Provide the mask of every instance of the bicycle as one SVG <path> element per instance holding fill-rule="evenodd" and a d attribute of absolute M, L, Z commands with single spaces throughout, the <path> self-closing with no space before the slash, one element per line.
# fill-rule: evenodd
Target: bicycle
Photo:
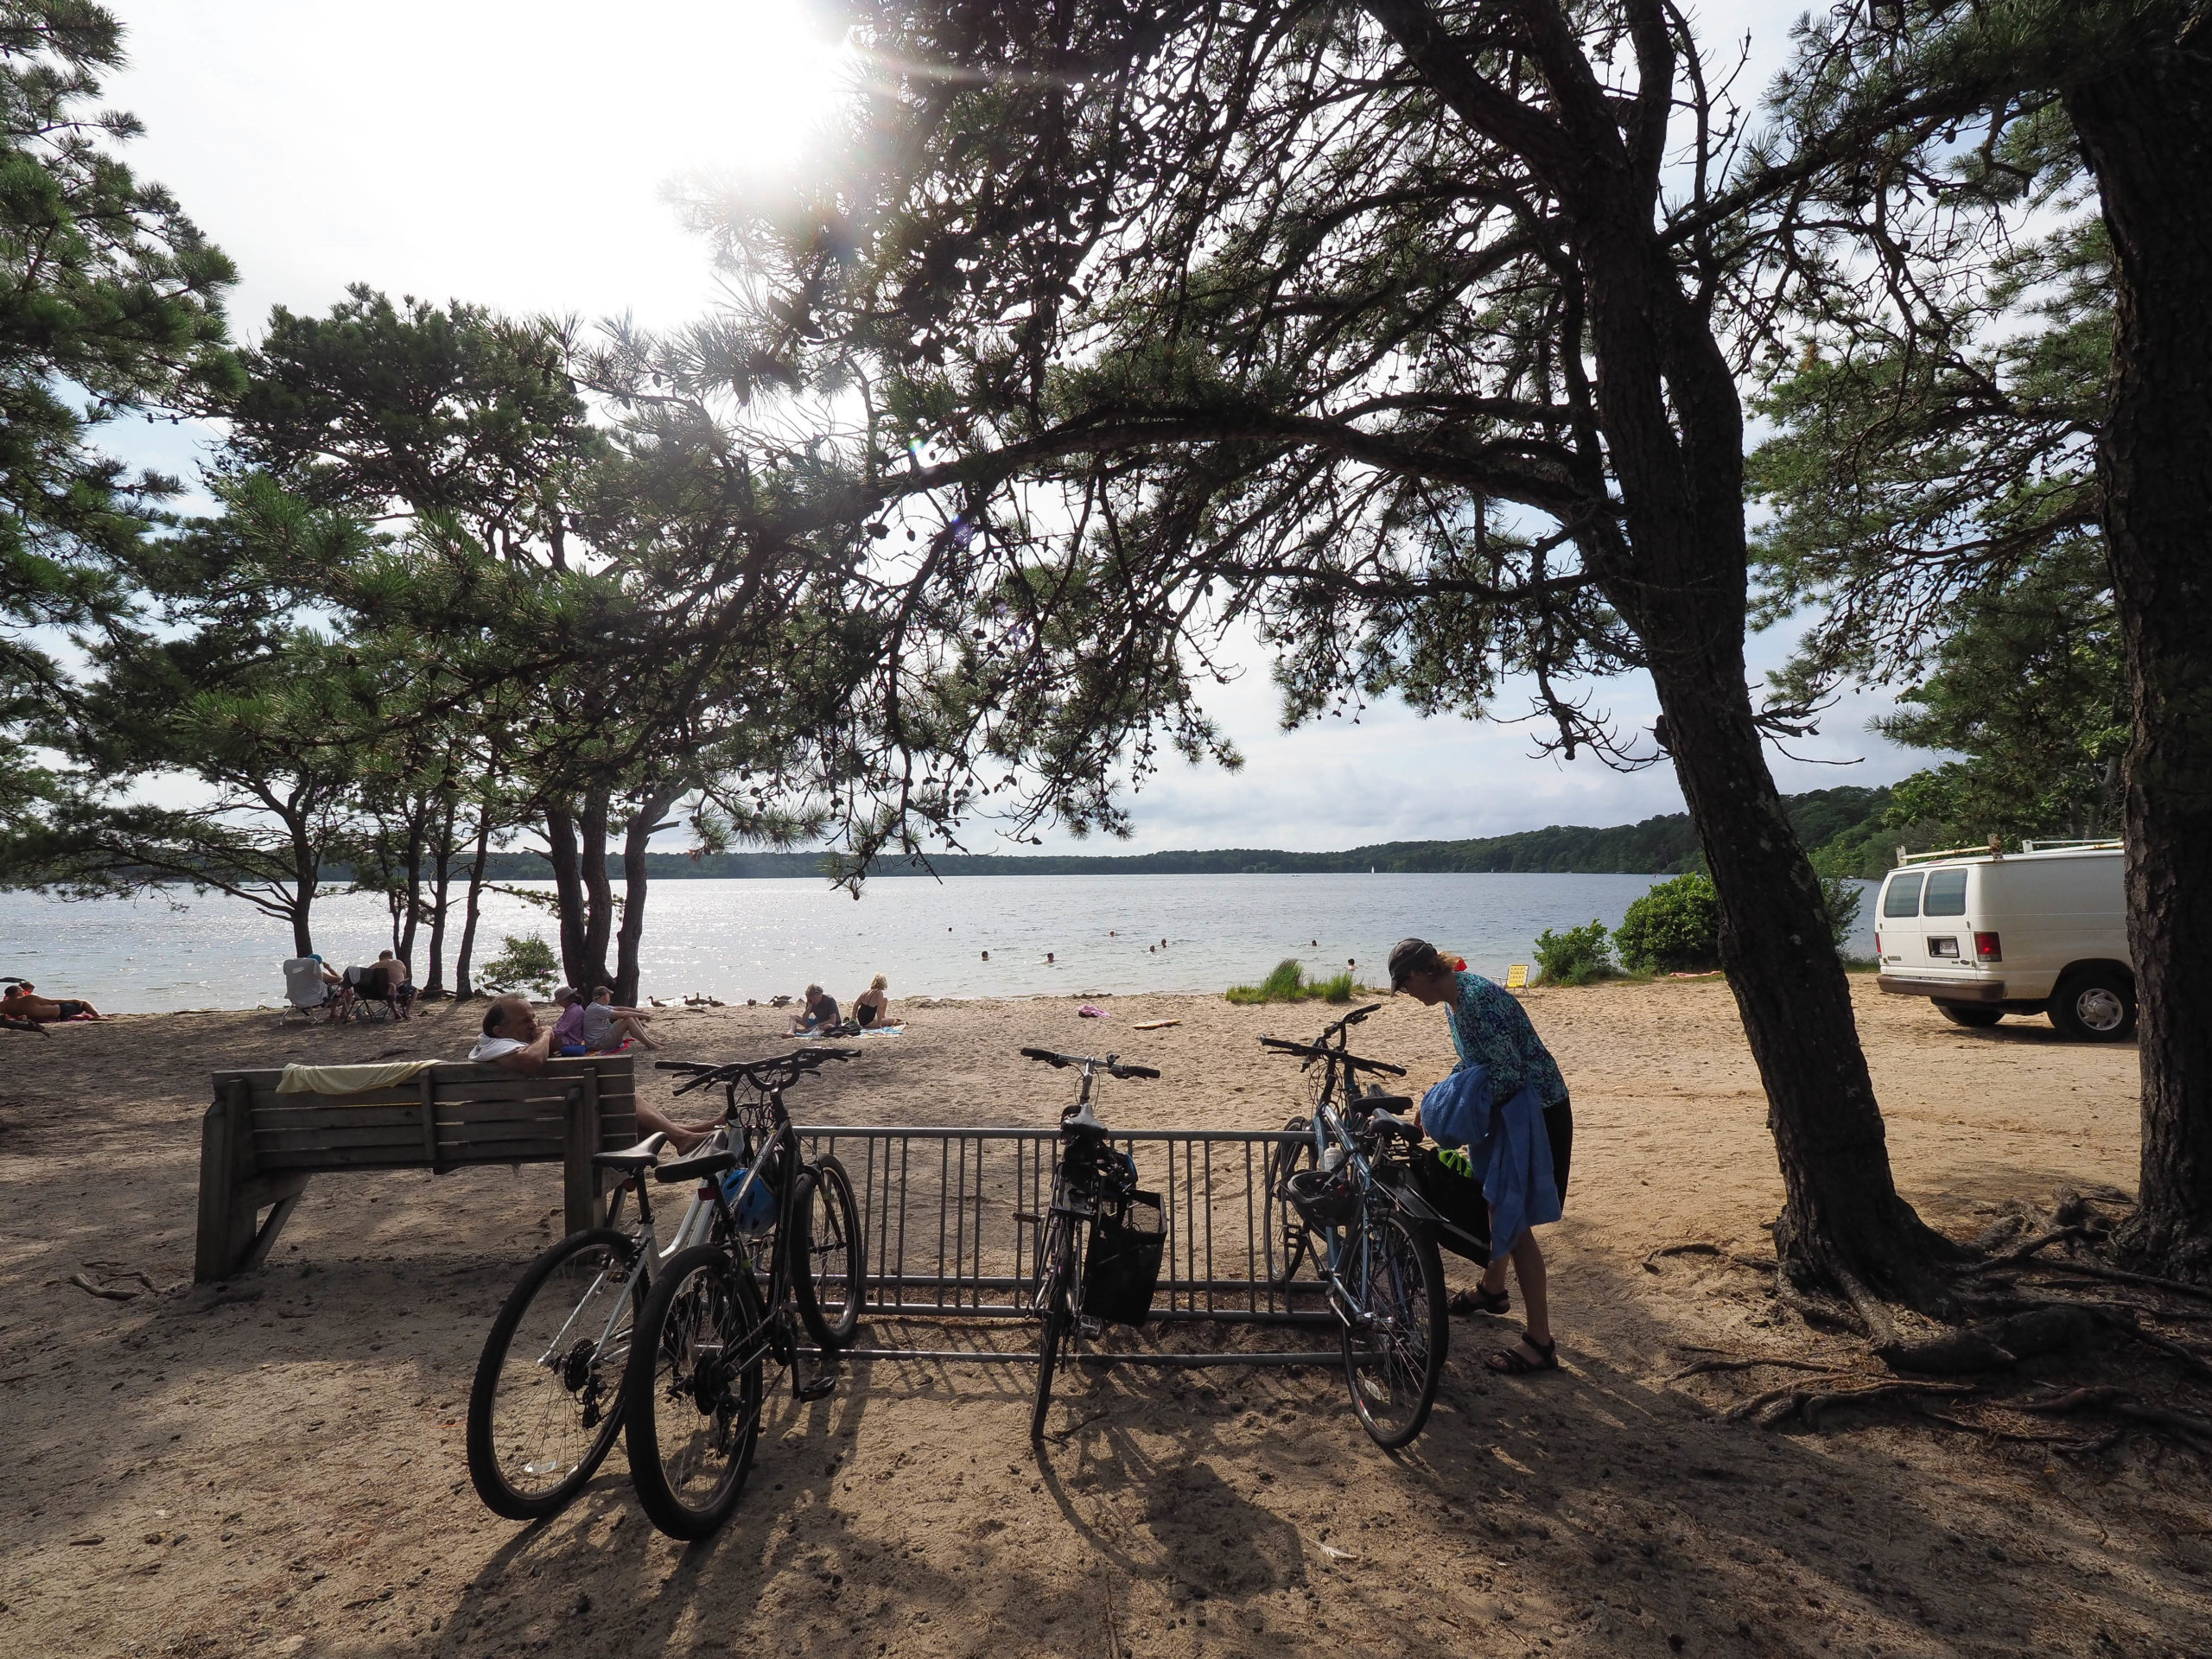
<path fill-rule="evenodd" d="M 649 1518 L 668 1535 L 688 1541 L 711 1534 L 734 1509 L 752 1465 L 760 1429 L 766 1362 L 772 1358 L 790 1371 L 794 1402 L 817 1401 L 835 1390 L 834 1354 L 851 1342 L 865 1294 L 865 1250 L 849 1176 L 834 1156 L 802 1160 L 797 1131 L 783 1103 L 784 1089 L 830 1061 L 853 1058 L 860 1051 L 811 1047 L 778 1058 L 711 1067 L 662 1062 L 662 1068 L 697 1073 L 689 1088 L 722 1081 L 732 1102 L 720 1141 L 652 1170 L 656 1182 L 698 1181 L 695 1204 L 705 1211 L 697 1235 L 664 1262 L 639 1311 L 623 1381 L 622 1418 L 633 1484 Z M 812 1379 L 801 1379 L 797 1325 L 815 1338 L 819 1366 Z M 757 1097 L 741 1105 L 735 1096 L 741 1084 Z M 730 1130 L 742 1131 L 741 1145 L 728 1144 Z"/>
<path fill-rule="evenodd" d="M 658 1133 L 626 1149 L 594 1154 L 594 1165 L 621 1175 L 605 1225 L 566 1236 L 531 1262 L 496 1317 L 475 1370 L 467 1420 L 467 1459 L 473 1484 L 489 1509 L 509 1519 L 531 1521 L 556 1513 L 580 1491 L 602 1462 L 621 1426 L 632 1335 L 658 1266 L 706 1239 L 713 1214 L 705 1198 L 696 1195 L 662 1250 L 645 1173 L 655 1166 L 667 1136 Z M 724 1082 L 727 1120 L 737 1114 L 738 1077 L 718 1077 L 716 1067 L 667 1065 L 696 1074 L 677 1094 Z M 634 1194 L 638 1221 L 626 1231 L 617 1224 L 622 1201 Z M 839 1314 L 845 1339 L 857 1319 L 856 1300 Z M 838 1171 L 845 1198 L 839 1225 L 850 1217 L 849 1184 Z M 861 1274 L 848 1266 L 847 1283 L 858 1285 Z M 709 1147 L 723 1145 L 728 1131 L 721 1129 Z"/>
<path fill-rule="evenodd" d="M 1036 1388 L 1030 1430 L 1033 1440 L 1042 1437 L 1057 1365 L 1064 1343 L 1079 1344 L 1084 1334 L 1084 1281 L 1077 1266 L 1085 1255 L 1078 1243 L 1089 1243 L 1101 1221 L 1119 1223 L 1137 1193 L 1134 1160 L 1110 1148 L 1109 1129 L 1095 1116 L 1090 1104 L 1096 1074 L 1102 1069 L 1117 1079 L 1160 1077 L 1156 1068 L 1120 1063 L 1117 1056 L 1074 1057 L 1036 1047 L 1023 1047 L 1020 1055 L 1058 1068 L 1082 1067 L 1078 1098 L 1061 1114 L 1059 1142 L 1048 1211 L 1043 1217 L 1023 1211 L 1016 1218 L 1036 1225 L 1041 1219 L 1032 1307 L 1041 1319 Z"/>
<path fill-rule="evenodd" d="M 1413 1103 L 1406 1096 L 1354 1093 L 1361 1070 L 1403 1076 L 1403 1068 L 1350 1054 L 1347 1029 L 1375 1010 L 1370 1006 L 1332 1025 L 1317 1045 L 1262 1038 L 1262 1045 L 1326 1066 L 1307 1141 L 1290 1147 L 1300 1156 L 1279 1160 L 1278 1204 L 1299 1217 L 1298 1255 L 1313 1249 L 1326 1299 L 1339 1321 L 1345 1380 L 1356 1414 L 1370 1438 L 1387 1450 L 1408 1445 L 1426 1425 L 1441 1377 L 1448 1345 L 1446 1294 L 1436 1237 L 1439 1217 L 1413 1187 L 1409 1151 L 1421 1141 L 1419 1128 L 1398 1115 Z"/>
<path fill-rule="evenodd" d="M 1306 1137 L 1300 1142 L 1279 1142 L 1269 1151 L 1263 1182 L 1263 1246 L 1269 1251 L 1268 1278 L 1278 1287 L 1290 1283 L 1311 1248 L 1311 1232 L 1301 1213 L 1283 1197 L 1284 1184 L 1302 1168 L 1313 1166 L 1324 1148 L 1315 1136 L 1315 1118 L 1305 1116 L 1287 1120 L 1283 1128 Z M 1332 1096 L 1346 1107 L 1357 1096 L 1357 1074 L 1363 1071 L 1383 1076 L 1404 1077 L 1404 1067 L 1351 1054 L 1347 1048 L 1349 1028 L 1364 1020 L 1382 1005 L 1374 1004 L 1353 1010 L 1325 1027 L 1313 1045 L 1268 1037 L 1259 1039 L 1262 1046 L 1306 1057 L 1300 1071 L 1310 1071 L 1318 1061 L 1325 1065 L 1318 1098 L 1325 1103 Z"/>

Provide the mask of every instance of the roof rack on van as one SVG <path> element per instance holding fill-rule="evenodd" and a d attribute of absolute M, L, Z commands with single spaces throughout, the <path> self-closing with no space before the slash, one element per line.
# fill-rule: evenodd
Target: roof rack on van
<path fill-rule="evenodd" d="M 1985 845 L 1910 853 L 1901 844 L 1897 849 L 1897 867 L 1965 857 L 2005 857 L 2000 839 L 1993 835 Z M 2125 844 L 2120 838 L 2094 838 L 2091 839 L 2024 839 L 2019 844 L 2020 854 L 2073 850 L 2121 849 Z"/>

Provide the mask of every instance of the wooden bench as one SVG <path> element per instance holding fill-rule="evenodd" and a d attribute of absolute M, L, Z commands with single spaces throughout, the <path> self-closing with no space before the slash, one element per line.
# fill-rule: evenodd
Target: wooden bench
<path fill-rule="evenodd" d="M 604 1216 L 601 1173 L 590 1164 L 592 1153 L 628 1146 L 637 1140 L 632 1057 L 618 1055 L 550 1060 L 542 1073 L 524 1077 L 485 1063 L 442 1064 L 397 1086 L 345 1096 L 276 1092 L 281 1070 L 219 1071 L 213 1077 L 214 1099 L 204 1120 L 194 1275 L 200 1281 L 225 1279 L 260 1265 L 313 1174 L 422 1167 L 440 1173 L 470 1166 L 562 1162 L 564 1216 L 568 1230 L 600 1224 Z"/>

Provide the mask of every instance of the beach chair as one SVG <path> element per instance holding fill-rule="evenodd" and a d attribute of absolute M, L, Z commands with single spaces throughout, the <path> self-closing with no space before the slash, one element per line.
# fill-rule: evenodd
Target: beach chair
<path fill-rule="evenodd" d="M 1527 986 L 1529 969 L 1527 964 L 1514 963 L 1509 966 L 1504 987 L 1510 990 L 1522 989 Z"/>
<path fill-rule="evenodd" d="M 310 957 L 286 960 L 282 965 L 285 983 L 289 1009 L 311 1020 L 327 1008 L 333 989 L 322 978 L 322 963 L 316 958 Z"/>

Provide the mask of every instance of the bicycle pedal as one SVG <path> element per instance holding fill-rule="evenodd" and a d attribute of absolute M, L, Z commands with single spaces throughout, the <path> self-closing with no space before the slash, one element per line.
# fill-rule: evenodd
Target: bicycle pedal
<path fill-rule="evenodd" d="M 795 1386 L 794 1394 L 797 1400 L 802 1402 L 810 1402 L 825 1398 L 835 1392 L 839 1379 L 830 1373 L 818 1376 L 808 1382 Z"/>
<path fill-rule="evenodd" d="M 1086 1315 L 1077 1318 L 1077 1332 L 1084 1341 L 1095 1341 L 1103 1337 L 1105 1332 L 1105 1321 Z"/>

